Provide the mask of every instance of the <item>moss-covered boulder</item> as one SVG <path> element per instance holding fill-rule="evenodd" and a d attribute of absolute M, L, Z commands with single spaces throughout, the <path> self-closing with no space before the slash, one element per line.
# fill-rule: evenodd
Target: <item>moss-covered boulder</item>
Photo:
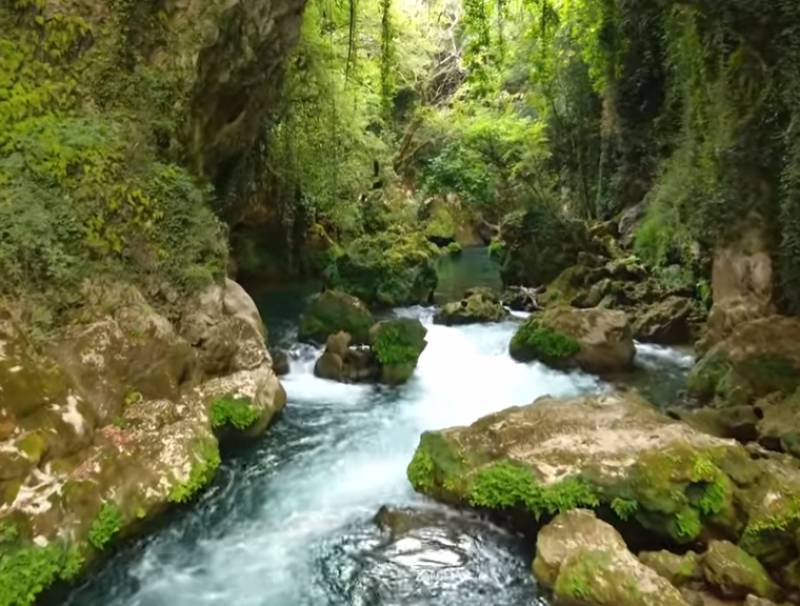
<path fill-rule="evenodd" d="M 321 378 L 346 383 L 370 382 L 379 380 L 381 376 L 381 367 L 373 351 L 365 347 L 351 347 L 352 337 L 347 333 L 341 332 L 329 337 L 323 354 L 315 364 L 314 374 Z"/>
<path fill-rule="evenodd" d="M 356 297 L 337 290 L 326 290 L 313 300 L 301 319 L 299 330 L 299 339 L 304 340 L 309 340 L 324 344 L 329 336 L 341 331 L 349 334 L 355 343 L 363 344 L 368 342 L 370 329 L 375 323 L 374 317 L 364 303 Z"/>
<path fill-rule="evenodd" d="M 542 585 L 552 589 L 558 603 L 573 606 L 689 606 L 678 590 L 652 569 L 641 563 L 628 549 L 622 537 L 612 526 L 596 518 L 593 512 L 576 509 L 559 515 L 541 530 L 537 538 L 537 551 L 533 566 L 535 576 Z"/>
<path fill-rule="evenodd" d="M 723 535 L 769 567 L 785 566 L 798 556 L 795 534 L 800 526 L 800 467 L 790 458 L 755 458 L 738 442 L 715 438 L 665 416 L 634 393 L 614 394 L 562 399 L 542 398 L 530 406 L 510 409 L 485 417 L 471 426 L 424 433 L 407 474 L 415 489 L 444 502 L 481 509 L 508 516 L 522 526 L 576 507 L 599 509 L 673 544 L 690 545 Z"/>
<path fill-rule="evenodd" d="M 404 383 L 410 379 L 417 365 L 419 358 L 427 344 L 425 339 L 427 331 L 420 321 L 415 319 L 402 318 L 378 323 L 370 330 L 370 341 L 373 352 L 380 366 L 381 382 L 393 385 Z"/>
<path fill-rule="evenodd" d="M 681 587 L 702 582 L 704 579 L 703 570 L 701 566 L 701 558 L 695 551 L 689 551 L 681 555 L 676 554 L 666 550 L 655 552 L 643 552 L 638 554 L 639 560 L 645 565 L 649 567 L 668 580 L 676 587 Z"/>
<path fill-rule="evenodd" d="M 219 439 L 259 437 L 286 403 L 285 393 L 272 370 L 262 324 L 254 304 L 236 284 L 222 281 L 201 292 L 172 321 L 152 308 L 137 290 L 126 284 L 104 283 L 85 286 L 85 304 L 75 321 L 41 344 L 31 340 L 10 319 L 0 318 L 0 366 L 9 373 L 0 373 L 0 394 L 17 388 L 20 380 L 8 378 L 26 372 L 41 379 L 30 384 L 22 409 L 12 400 L 0 399 L 0 530 L 0 604 L 29 604 L 54 581 L 73 579 L 121 538 L 135 534 L 148 521 L 171 506 L 191 501 L 213 478 L 220 461 Z"/>
<path fill-rule="evenodd" d="M 579 253 L 593 249 L 591 238 L 585 224 L 565 218 L 556 209 L 541 205 L 526 211 L 517 211 L 505 217 L 500 226 L 500 235 L 492 247 L 493 256 L 500 262 L 502 278 L 506 284 L 533 286 L 541 286 L 552 281 L 565 269 L 576 264 Z"/>
<path fill-rule="evenodd" d="M 462 300 L 446 304 L 438 311 L 434 319 L 435 323 L 449 326 L 482 323 L 499 322 L 507 316 L 507 312 L 500 301 L 498 296 L 487 289 L 473 289 L 466 292 Z"/>
<path fill-rule="evenodd" d="M 566 307 L 558 307 L 533 316 L 518 329 L 510 344 L 510 354 L 518 361 L 528 361 L 537 360 L 557 368 L 579 367 L 585 371 L 601 373 L 625 369 L 631 366 L 635 353 L 633 338 L 627 316 L 622 312 L 597 308 L 584 310 Z"/>
<path fill-rule="evenodd" d="M 429 303 L 438 283 L 435 265 L 440 255 L 439 249 L 425 238 L 424 234 L 390 230 L 373 235 L 364 236 L 349 244 L 343 255 L 338 258 L 329 270 L 329 280 L 332 286 L 358 297 L 368 303 L 386 306 L 396 306 Z"/>
<path fill-rule="evenodd" d="M 777 599 L 780 595 L 780 590 L 760 562 L 737 546 L 727 541 L 712 541 L 702 559 L 702 567 L 706 581 L 726 598 L 742 599 L 751 594 L 768 599 Z"/>
<path fill-rule="evenodd" d="M 792 394 L 800 385 L 800 348 L 796 347 L 800 339 L 800 319 L 782 316 L 773 316 L 742 324 L 727 338 L 716 345 L 701 358 L 690 374 L 688 384 L 690 393 L 704 402 L 713 401 L 722 406 L 753 404 L 757 399 L 777 392 L 786 395 Z"/>

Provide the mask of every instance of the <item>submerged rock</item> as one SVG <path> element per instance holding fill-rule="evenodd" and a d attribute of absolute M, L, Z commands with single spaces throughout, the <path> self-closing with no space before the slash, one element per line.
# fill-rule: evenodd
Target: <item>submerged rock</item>
<path fill-rule="evenodd" d="M 376 321 L 365 304 L 356 297 L 337 290 L 327 290 L 315 297 L 301 319 L 298 336 L 302 340 L 309 340 L 324 343 L 330 335 L 343 331 L 351 335 L 354 342 L 358 344 L 368 343 L 369 337 L 369 331 Z"/>
<path fill-rule="evenodd" d="M 635 355 L 635 347 L 627 316 L 621 312 L 596 308 L 584 310 L 566 307 L 558 307 L 536 315 L 523 324 L 512 339 L 509 352 L 518 361 L 538 360 L 556 368 L 578 367 L 589 372 L 610 372 L 630 368 Z"/>
<path fill-rule="evenodd" d="M 478 323 L 498 322 L 505 318 L 507 314 L 497 296 L 488 289 L 473 289 L 466 292 L 464 297 L 461 301 L 445 304 L 433 319 L 435 323 L 451 326 Z"/>
<path fill-rule="evenodd" d="M 540 531 L 537 540 L 537 551 L 533 566 L 535 576 L 542 585 L 552 589 L 559 604 L 582 606 L 688 606 L 678 590 L 652 569 L 641 563 L 628 549 L 621 535 L 610 525 L 597 519 L 592 511 L 576 509 L 559 515 Z"/>

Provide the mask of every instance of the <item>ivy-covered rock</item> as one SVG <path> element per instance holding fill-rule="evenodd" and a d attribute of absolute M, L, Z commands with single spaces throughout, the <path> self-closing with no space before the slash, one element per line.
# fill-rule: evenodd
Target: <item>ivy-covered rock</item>
<path fill-rule="evenodd" d="M 471 426 L 424 433 L 407 472 L 414 489 L 444 502 L 490 511 L 527 528 L 543 519 L 577 507 L 600 509 L 626 525 L 635 524 L 644 532 L 677 546 L 697 544 L 721 535 L 731 539 L 771 570 L 789 564 L 798 555 L 794 536 L 800 526 L 800 468 L 791 458 L 771 460 L 753 456 L 739 443 L 713 437 L 667 417 L 632 392 L 564 399 L 542 398 L 530 406 L 513 408 L 485 417 Z"/>
<path fill-rule="evenodd" d="M 390 231 L 364 236 L 349 244 L 345 251 L 330 268 L 329 279 L 332 286 L 358 297 L 367 303 L 385 306 L 395 306 L 430 303 L 438 281 L 435 265 L 440 253 L 437 247 L 426 239 L 424 234 L 416 232 Z"/>
<path fill-rule="evenodd" d="M 350 334 L 355 343 L 362 344 L 368 342 L 370 329 L 375 323 L 374 317 L 364 303 L 356 297 L 337 290 L 327 290 L 315 297 L 301 319 L 299 330 L 299 339 L 304 340 L 311 340 L 320 343 L 325 343 L 329 336 L 342 331 Z"/>
<path fill-rule="evenodd" d="M 518 329 L 510 344 L 510 354 L 517 360 L 523 362 L 537 360 L 557 368 L 576 366 L 590 372 L 607 372 L 629 368 L 636 352 L 627 316 L 622 312 L 596 308 L 584 310 L 566 307 L 557 307 L 533 316 Z"/>
<path fill-rule="evenodd" d="M 451 326 L 468 324 L 497 322 L 502 320 L 508 315 L 497 296 L 487 289 L 473 289 L 466 292 L 463 299 L 459 301 L 445 304 L 433 319 L 435 323 Z"/>
<path fill-rule="evenodd" d="M 402 318 L 378 323 L 370 330 L 370 340 L 373 352 L 381 367 L 381 381 L 388 384 L 398 384 L 405 383 L 412 375 L 419 359 L 427 344 L 425 339 L 427 331 L 420 321 L 415 319 Z"/>
<path fill-rule="evenodd" d="M 628 549 L 621 535 L 610 525 L 596 518 L 592 511 L 576 509 L 559 515 L 541 530 L 537 538 L 537 551 L 533 566 L 535 576 L 542 585 L 552 589 L 558 603 L 580 606 L 689 606 L 678 590 L 652 569 L 642 564 Z"/>

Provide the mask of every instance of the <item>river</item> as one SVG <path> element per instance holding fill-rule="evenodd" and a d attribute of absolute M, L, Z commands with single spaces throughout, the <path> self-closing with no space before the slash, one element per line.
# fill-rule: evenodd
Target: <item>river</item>
<path fill-rule="evenodd" d="M 71 606 L 285 606 L 492 605 L 517 606 L 546 605 L 530 574 L 531 548 L 525 541 L 472 514 L 447 510 L 414 493 L 404 473 L 422 431 L 472 422 L 486 414 L 545 395 L 566 395 L 609 388 L 585 374 L 556 372 L 538 364 L 517 364 L 506 353 L 516 322 L 453 328 L 434 326 L 430 309 L 412 308 L 392 312 L 421 318 L 428 327 L 428 345 L 411 382 L 398 388 L 336 384 L 313 377 L 313 364 L 320 351 L 308 346 L 292 344 L 292 373 L 283 380 L 290 400 L 285 413 L 262 442 L 227 457 L 213 485 L 194 506 L 173 514 L 151 535 L 122 549 L 66 602 Z M 308 291 L 301 289 L 256 295 L 275 340 L 292 343 L 293 325 Z M 423 508 L 434 522 L 395 541 L 372 521 L 382 505 Z M 687 363 L 684 353 L 644 346 L 640 373 L 675 376 L 678 383 Z"/>

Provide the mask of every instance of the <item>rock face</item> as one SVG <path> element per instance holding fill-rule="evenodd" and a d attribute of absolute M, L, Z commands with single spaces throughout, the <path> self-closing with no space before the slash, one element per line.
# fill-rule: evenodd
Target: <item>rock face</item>
<path fill-rule="evenodd" d="M 424 433 L 407 473 L 414 488 L 441 501 L 510 515 L 519 523 L 535 523 L 539 518 L 577 507 L 607 507 L 618 519 L 629 521 L 675 545 L 693 544 L 708 537 L 727 537 L 772 570 L 799 558 L 794 534 L 800 527 L 796 506 L 800 499 L 800 469 L 794 460 L 753 458 L 741 444 L 703 434 L 682 423 L 668 419 L 635 394 L 620 393 L 559 400 L 544 397 L 530 406 L 511 409 L 483 418 L 471 426 Z"/>
<path fill-rule="evenodd" d="M 144 521 L 174 504 L 188 501 L 212 479 L 219 461 L 218 438 L 232 439 L 260 435 L 285 403 L 285 394 L 272 370 L 261 321 L 252 301 L 237 284 L 227 281 L 200 292 L 173 323 L 152 309 L 134 288 L 118 284 L 88 285 L 84 292 L 86 323 L 74 322 L 47 349 L 32 345 L 9 318 L 0 319 L 0 526 L 3 531 L 3 565 L 0 569 L 0 604 L 30 603 L 34 596 L 59 578 L 71 579 L 117 537 L 131 534 Z"/>
<path fill-rule="evenodd" d="M 753 404 L 756 399 L 775 393 L 792 394 L 800 385 L 800 350 L 796 345 L 800 336 L 800 319 L 780 316 L 774 316 L 741 324 L 735 329 L 730 336 L 713 347 L 698 363 L 689 377 L 689 388 L 691 393 L 705 402 L 715 401 L 719 405 L 729 406 Z"/>
<path fill-rule="evenodd" d="M 449 326 L 482 323 L 499 322 L 508 315 L 496 295 L 487 289 L 473 289 L 466 292 L 464 297 L 461 301 L 445 304 L 433 319 L 435 323 Z"/>
<path fill-rule="evenodd" d="M 430 303 L 438 281 L 434 264 L 440 255 L 439 250 L 420 233 L 410 233 L 387 231 L 376 235 L 364 236 L 351 243 L 342 256 L 337 259 L 329 270 L 329 280 L 332 286 L 358 297 L 367 303 L 390 307 Z"/>
<path fill-rule="evenodd" d="M 537 580 L 544 586 L 552 589 L 559 604 L 582 606 L 688 606 L 678 590 L 652 569 L 641 563 L 628 549 L 622 537 L 612 526 L 597 519 L 592 511 L 576 509 L 559 515 L 539 532 L 533 569 Z"/>
<path fill-rule="evenodd" d="M 324 344 L 329 336 L 342 331 L 348 333 L 356 344 L 364 344 L 368 342 L 370 328 L 374 325 L 375 321 L 367 306 L 359 299 L 344 292 L 333 290 L 326 290 L 314 299 L 301 319 L 298 336 L 302 340 L 309 340 Z"/>
<path fill-rule="evenodd" d="M 558 368 L 577 366 L 586 371 L 600 373 L 626 369 L 631 366 L 635 353 L 635 349 L 631 329 L 626 315 L 622 312 L 597 308 L 591 309 L 578 309 L 566 307 L 558 307 L 533 316 L 520 327 L 510 345 L 510 354 L 518 361 L 537 360 Z"/>
<path fill-rule="evenodd" d="M 743 323 L 773 315 L 776 311 L 775 272 L 772 261 L 774 247 L 763 223 L 758 217 L 749 217 L 735 240 L 719 247 L 715 253 L 712 275 L 713 305 L 706 328 L 707 333 L 701 345 L 702 350 L 708 349 L 726 338 Z"/>

